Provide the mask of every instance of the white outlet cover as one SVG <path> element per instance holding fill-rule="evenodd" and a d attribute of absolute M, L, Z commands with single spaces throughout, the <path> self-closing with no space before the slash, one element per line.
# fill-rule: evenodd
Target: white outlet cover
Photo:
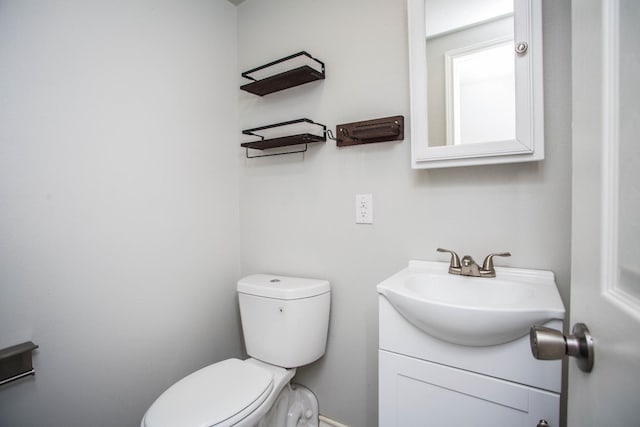
<path fill-rule="evenodd" d="M 372 194 L 357 194 L 355 198 L 355 222 L 358 224 L 373 224 L 373 209 Z"/>

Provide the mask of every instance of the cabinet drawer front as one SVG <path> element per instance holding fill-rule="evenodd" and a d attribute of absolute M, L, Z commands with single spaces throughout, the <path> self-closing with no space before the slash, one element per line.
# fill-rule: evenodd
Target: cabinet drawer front
<path fill-rule="evenodd" d="M 545 419 L 552 426 L 558 426 L 559 406 L 559 395 L 514 383 L 389 352 L 379 350 L 380 427 L 407 427 L 431 425 L 459 427 L 468 426 L 483 426 L 492 427 L 497 425 L 530 427 L 536 425 L 540 419 Z"/>

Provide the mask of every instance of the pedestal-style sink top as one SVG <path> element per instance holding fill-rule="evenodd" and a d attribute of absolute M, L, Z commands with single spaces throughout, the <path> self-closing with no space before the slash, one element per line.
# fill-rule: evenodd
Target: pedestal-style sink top
<path fill-rule="evenodd" d="M 553 319 L 563 319 L 565 310 L 556 286 L 553 273 L 549 271 L 496 267 L 496 278 L 481 278 L 448 274 L 449 263 L 424 261 L 410 261 L 409 266 L 379 284 L 377 289 L 403 317 L 419 329 L 439 339 L 457 344 L 471 346 L 486 346 L 502 344 L 527 335 L 532 324 L 543 324 Z"/>

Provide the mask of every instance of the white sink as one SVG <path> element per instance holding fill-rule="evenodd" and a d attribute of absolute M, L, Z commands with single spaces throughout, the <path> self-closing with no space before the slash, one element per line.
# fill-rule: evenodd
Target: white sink
<path fill-rule="evenodd" d="M 409 266 L 379 284 L 377 289 L 393 306 L 402 315 L 415 326 L 426 333 L 445 341 L 466 346 L 488 346 L 506 343 L 528 334 L 531 325 L 545 323 L 553 319 L 563 319 L 565 310 L 556 286 L 553 273 L 549 271 L 496 267 L 496 278 L 483 278 L 452 275 L 447 272 L 449 264 L 444 262 L 410 261 Z"/>

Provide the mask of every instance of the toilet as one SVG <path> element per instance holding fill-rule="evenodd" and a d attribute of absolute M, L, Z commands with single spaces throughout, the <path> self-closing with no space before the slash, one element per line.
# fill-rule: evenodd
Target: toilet
<path fill-rule="evenodd" d="M 180 380 L 161 394 L 149 408 L 142 419 L 141 427 L 318 427 L 318 405 L 316 397 L 305 387 L 290 383 L 298 367 L 312 363 L 322 357 L 326 349 L 330 303 L 330 283 L 324 280 L 263 274 L 254 274 L 237 281 L 237 289 L 242 326 L 248 359 L 242 360 L 232 358 L 205 367 Z"/>

